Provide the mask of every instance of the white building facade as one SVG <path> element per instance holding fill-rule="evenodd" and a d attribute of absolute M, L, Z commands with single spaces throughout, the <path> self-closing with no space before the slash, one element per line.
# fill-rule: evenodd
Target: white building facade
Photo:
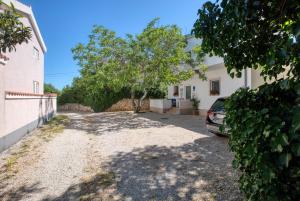
<path fill-rule="evenodd" d="M 244 70 L 242 74 L 241 78 L 231 78 L 228 74 L 226 69 L 222 58 L 214 56 L 210 58 L 207 54 L 204 59 L 204 63 L 207 65 L 208 69 L 206 73 L 207 80 L 203 80 L 199 79 L 199 75 L 195 75 L 190 79 L 178 84 L 179 85 L 169 86 L 168 89 L 167 100 L 173 100 L 173 107 L 176 108 L 176 114 L 191 114 L 193 109 L 191 99 L 194 98 L 200 101 L 198 109 L 199 109 L 201 115 L 206 115 L 206 113 L 214 102 L 221 97 L 225 97 L 229 96 L 233 93 L 238 89 L 242 87 L 256 88 L 257 87 L 264 83 L 263 79 L 258 71 L 250 69 Z M 192 36 L 187 36 L 188 44 L 187 51 L 191 51 L 195 45 L 200 45 L 202 41 Z M 157 104 L 158 100 L 154 100 L 156 101 L 156 106 L 150 103 L 150 107 L 152 111 L 165 112 L 172 108 L 157 108 Z M 171 105 L 165 103 L 162 105 Z M 155 101 L 150 101 L 153 103 Z"/>

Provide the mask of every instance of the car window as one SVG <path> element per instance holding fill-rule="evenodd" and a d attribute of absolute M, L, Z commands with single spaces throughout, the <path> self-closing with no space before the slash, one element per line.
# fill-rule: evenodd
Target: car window
<path fill-rule="evenodd" d="M 222 112 L 220 111 L 224 112 L 225 108 L 224 109 L 224 104 L 225 100 L 223 99 L 219 99 L 212 105 L 211 110 L 215 112 Z"/>

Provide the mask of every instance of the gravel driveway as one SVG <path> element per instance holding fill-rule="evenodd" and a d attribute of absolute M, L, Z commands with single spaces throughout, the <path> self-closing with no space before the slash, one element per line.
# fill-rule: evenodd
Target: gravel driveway
<path fill-rule="evenodd" d="M 39 146 L 18 160 L 18 171 L 10 175 L 0 170 L 0 200 L 26 200 L 30 201 L 41 200 L 126 200 L 130 201 L 167 200 L 193 200 L 197 201 L 208 200 L 218 200 L 222 201 L 231 200 L 242 200 L 237 183 L 238 175 L 231 167 L 232 155 L 228 149 L 227 138 L 214 136 L 208 133 L 203 120 L 196 116 L 166 115 L 151 113 L 134 114 L 130 112 L 82 114 L 72 113 L 67 114 L 71 119 L 71 123 L 64 131 L 53 139 Z M 7 151 L 0 154 L 0 167 L 4 165 L 16 149 L 20 148 L 20 142 Z M 37 144 L 32 136 L 37 135 L 39 131 L 35 131 L 23 140 L 34 145 Z"/>

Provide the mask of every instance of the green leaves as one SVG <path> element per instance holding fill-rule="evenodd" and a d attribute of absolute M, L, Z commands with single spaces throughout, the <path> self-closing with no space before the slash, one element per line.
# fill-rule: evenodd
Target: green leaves
<path fill-rule="evenodd" d="M 293 144 L 291 147 L 292 152 L 297 156 L 300 156 L 300 143 L 295 143 L 297 144 Z"/>
<path fill-rule="evenodd" d="M 274 151 L 281 152 L 283 151 L 283 147 L 289 144 L 287 135 L 285 134 L 279 134 L 279 135 L 271 139 L 271 146 L 272 146 Z"/>
<path fill-rule="evenodd" d="M 229 145 L 234 154 L 235 158 L 233 162 L 233 167 L 238 168 L 241 172 L 240 184 L 241 190 L 245 193 L 246 199 L 252 201 L 275 200 L 290 201 L 297 200 L 300 195 L 299 189 L 293 187 L 299 185 L 300 181 L 300 131 L 298 127 L 299 110 L 298 101 L 299 95 L 297 94 L 298 86 L 298 82 L 291 80 L 280 80 L 271 84 L 266 84 L 262 86 L 258 90 L 240 89 L 229 98 L 225 103 L 226 116 L 225 121 L 230 130 L 228 131 L 230 136 Z"/>
<path fill-rule="evenodd" d="M 159 19 L 153 19 L 140 34 L 134 35 L 127 34 L 125 38 L 117 37 L 116 33 L 101 26 L 94 26 L 87 44 L 79 44 L 72 50 L 74 59 L 76 60 L 81 68 L 81 77 L 84 82 L 93 84 L 88 85 L 88 90 L 95 91 L 105 88 L 109 88 L 117 92 L 125 88 L 130 90 L 132 99 L 136 97 L 137 92 L 144 91 L 144 96 L 150 89 L 157 88 L 161 88 L 168 85 L 181 82 L 190 78 L 194 75 L 193 69 L 187 70 L 180 68 L 181 64 L 191 60 L 191 56 L 185 51 L 187 45 L 186 41 L 186 37 L 182 34 L 180 29 L 175 25 L 159 25 Z M 196 55 L 195 62 L 196 66 L 202 69 L 203 65 L 203 59 L 204 55 L 200 46 L 194 50 Z M 198 76 L 203 79 L 205 78 L 202 74 Z"/>
<path fill-rule="evenodd" d="M 0 53 L 10 52 L 14 50 L 16 50 L 16 45 L 24 42 L 28 42 L 32 36 L 30 27 L 25 27 L 23 23 L 19 20 L 23 16 L 20 14 L 14 9 L 13 4 L 10 5 L 6 5 L 6 10 L 5 8 L 4 12 L 0 12 L 0 25 L 1 29 L 0 34 Z M 3 4 L 0 0 L 0 7 Z"/>
<path fill-rule="evenodd" d="M 289 165 L 290 160 L 292 159 L 292 155 L 288 153 L 284 153 L 280 155 L 279 158 L 279 162 L 280 164 L 285 166 L 286 167 L 290 166 Z"/>
<path fill-rule="evenodd" d="M 249 201 L 272 200 L 289 201 L 298 200 L 300 196 L 300 169 L 299 147 L 300 141 L 300 62 L 299 56 L 300 26 L 300 1 L 263 1 L 259 0 L 251 1 L 238 0 L 234 1 L 222 0 L 215 3 L 207 2 L 198 12 L 198 18 L 194 25 L 193 33 L 199 38 L 203 38 L 202 49 L 205 53 L 213 52 L 218 56 L 223 57 L 228 74 L 232 77 L 239 77 L 243 69 L 249 68 L 260 69 L 264 79 L 276 80 L 284 74 L 285 78 L 270 84 L 265 84 L 257 90 L 242 89 L 233 94 L 226 103 L 226 117 L 225 121 L 229 128 L 230 140 L 230 147 L 235 156 L 234 167 L 239 168 L 242 173 L 240 181 L 242 190 Z"/>
<path fill-rule="evenodd" d="M 293 124 L 292 124 L 295 131 L 299 130 L 300 128 L 300 106 L 298 106 L 294 108 L 293 120 Z"/>
<path fill-rule="evenodd" d="M 294 70 L 294 74 L 288 76 L 299 79 L 300 72 L 299 63 L 299 36 L 300 30 L 299 26 L 300 16 L 294 13 L 300 13 L 300 1 L 292 1 L 288 3 L 282 3 L 282 1 L 244 1 L 240 0 L 234 1 L 222 0 L 214 3 L 208 2 L 204 3 L 202 8 L 198 12 L 198 18 L 194 24 L 193 33 L 199 38 L 203 39 L 202 47 L 205 53 L 209 53 L 213 51 L 216 55 L 224 58 L 225 66 L 231 71 L 240 72 L 244 69 L 249 68 L 255 68 L 255 66 L 260 65 L 263 67 L 262 74 L 269 78 L 276 78 L 277 75 L 283 72 L 286 66 Z M 230 74 L 233 76 L 240 74 Z"/>

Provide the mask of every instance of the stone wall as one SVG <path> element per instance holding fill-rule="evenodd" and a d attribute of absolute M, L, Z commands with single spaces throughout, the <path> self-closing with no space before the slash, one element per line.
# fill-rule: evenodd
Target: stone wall
<path fill-rule="evenodd" d="M 121 100 L 106 110 L 105 111 L 105 112 L 109 112 L 124 111 L 133 111 L 131 100 L 132 99 L 125 99 Z M 150 109 L 150 103 L 149 99 L 147 99 L 143 101 L 142 109 L 140 110 L 145 111 L 149 111 Z"/>
<path fill-rule="evenodd" d="M 131 100 L 132 99 L 123 99 L 118 102 L 110 107 L 111 108 L 106 109 L 105 112 L 109 112 L 128 111 L 133 111 Z M 94 112 L 92 108 L 87 106 L 82 106 L 84 105 L 78 104 L 69 103 L 58 107 L 58 110 L 61 111 L 80 112 Z M 150 103 L 149 99 L 147 99 L 143 101 L 143 103 L 141 111 L 149 111 L 150 109 Z"/>
<path fill-rule="evenodd" d="M 68 103 L 69 104 L 64 104 L 66 105 L 59 106 L 58 110 L 61 111 L 79 112 L 94 112 L 92 108 L 88 106 L 84 106 L 80 104 Z"/>

